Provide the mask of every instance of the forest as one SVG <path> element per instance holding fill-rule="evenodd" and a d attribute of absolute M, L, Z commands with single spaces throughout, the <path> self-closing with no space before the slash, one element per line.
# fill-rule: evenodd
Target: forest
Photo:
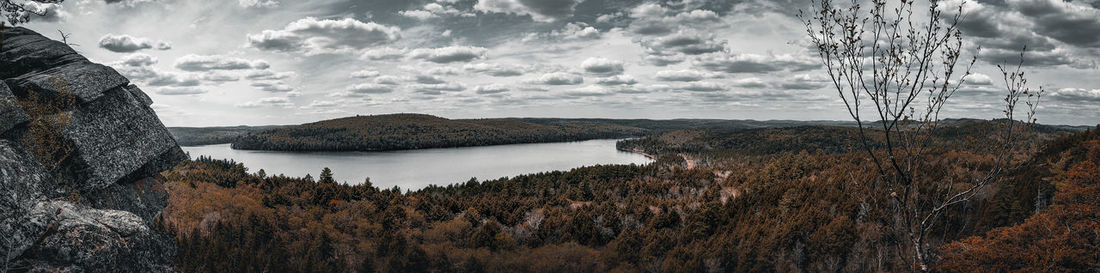
<path fill-rule="evenodd" d="M 261 131 L 240 136 L 232 142 L 232 149 L 253 150 L 307 151 L 380 151 L 530 143 L 575 141 L 594 139 L 621 138 L 644 135 L 646 129 L 605 123 L 565 122 L 540 124 L 507 119 L 451 120 L 423 114 L 391 114 L 387 115 L 349 117 Z"/>
<path fill-rule="evenodd" d="M 438 144 L 446 147 L 584 140 L 594 138 L 610 138 L 633 137 L 676 130 L 694 129 L 703 130 L 741 130 L 763 128 L 808 126 L 854 126 L 851 122 L 834 121 L 750 120 L 692 119 L 653 120 L 649 119 L 552 118 L 447 119 L 421 114 L 389 114 L 385 115 L 351 117 L 293 126 L 173 127 L 168 128 L 181 146 L 193 146 L 232 143 L 240 143 L 240 149 L 280 150 L 285 149 L 340 149 L 335 147 L 372 150 L 381 149 L 410 149 Z M 391 143 L 380 143 L 396 132 L 420 135 L 422 139 L 404 143 L 392 143 L 400 140 L 385 140 Z M 338 143 L 350 141 L 354 139 L 371 139 L 377 143 L 362 147 Z M 458 126 L 477 125 L 466 131 Z M 415 122 L 407 127 L 400 122 Z"/>
<path fill-rule="evenodd" d="M 596 166 L 483 181 L 474 179 L 462 184 L 429 187 L 413 191 L 375 188 L 368 181 L 354 186 L 334 182 L 331 169 L 321 170 L 316 179 L 268 176 L 263 169 L 252 172 L 237 162 L 198 158 L 164 174 L 172 200 L 157 223 L 175 237 L 180 248 L 176 262 L 180 272 L 807 272 L 855 272 L 908 271 L 907 260 L 891 251 L 901 240 L 885 230 L 882 218 L 891 216 L 868 208 L 858 196 L 865 190 L 851 180 L 872 179 L 865 156 L 851 148 L 844 135 L 851 127 L 796 127 L 727 131 L 670 131 L 620 144 L 620 148 L 649 153 L 659 158 L 653 164 Z M 1100 167 L 1100 132 L 1099 128 L 1083 132 L 1037 131 L 1024 136 L 1037 144 L 1023 149 L 1025 168 L 1010 169 L 975 200 L 950 210 L 933 230 L 936 257 L 932 270 L 943 272 L 1087 272 L 1100 268 Z M 966 174 L 948 164 L 984 165 L 992 159 L 980 143 L 988 141 L 987 123 L 960 123 L 936 137 L 946 139 L 927 156 L 940 159 L 945 179 Z"/>

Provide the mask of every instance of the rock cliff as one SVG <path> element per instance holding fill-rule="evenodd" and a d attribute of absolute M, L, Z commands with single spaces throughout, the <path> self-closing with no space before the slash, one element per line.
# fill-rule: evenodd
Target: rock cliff
<path fill-rule="evenodd" d="M 23 28 L 5 28 L 0 35 L 0 176 L 0 271 L 29 272 L 172 272 L 171 264 L 175 251 L 172 239 L 156 227 L 158 217 L 168 200 L 160 173 L 187 157 L 149 106 L 152 102 L 147 95 L 112 68 L 91 62 L 66 45 Z"/>

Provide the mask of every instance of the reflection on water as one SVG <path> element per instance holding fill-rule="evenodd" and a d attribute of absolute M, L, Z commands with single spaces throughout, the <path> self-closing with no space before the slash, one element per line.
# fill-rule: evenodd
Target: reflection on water
<path fill-rule="evenodd" d="M 315 178 L 323 167 L 331 168 L 337 181 L 353 184 L 362 183 L 368 176 L 374 185 L 384 189 L 398 186 L 404 189 L 418 189 L 431 184 L 442 185 L 468 181 L 472 176 L 482 180 L 555 170 L 568 170 L 576 167 L 600 164 L 644 164 L 651 161 L 639 154 L 616 151 L 615 140 L 590 140 L 577 142 L 525 144 L 381 152 L 289 152 L 232 150 L 228 144 L 188 147 L 183 147 L 193 158 L 203 155 L 221 159 L 231 159 L 241 162 L 253 172 L 263 169 L 268 175 L 283 174 L 294 177 L 300 177 L 310 173 Z"/>

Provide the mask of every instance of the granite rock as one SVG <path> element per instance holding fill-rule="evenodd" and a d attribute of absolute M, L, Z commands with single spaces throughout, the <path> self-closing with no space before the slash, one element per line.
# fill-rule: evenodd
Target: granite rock
<path fill-rule="evenodd" d="M 51 40 L 25 28 L 3 28 L 3 42 L 0 46 L 0 271 L 33 272 L 173 272 L 172 265 L 175 249 L 172 238 L 154 225 L 168 200 L 161 173 L 187 157 L 150 107 L 152 101 L 143 91 L 110 67 L 90 62 L 63 43 Z M 36 141 L 46 131 L 69 151 L 61 162 L 46 166 L 22 144 Z M 58 130 L 39 130 L 29 125 L 31 120 L 49 120 Z M 48 114 L 22 108 L 35 103 L 54 103 Z M 70 103 L 57 103 L 69 94 L 75 99 Z"/>

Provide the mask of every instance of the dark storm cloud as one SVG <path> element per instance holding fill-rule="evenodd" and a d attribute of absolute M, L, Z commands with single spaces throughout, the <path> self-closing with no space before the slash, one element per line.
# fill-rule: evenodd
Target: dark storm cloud
<path fill-rule="evenodd" d="M 101 37 L 98 43 L 98 46 L 113 52 L 125 53 L 139 51 L 139 50 L 156 48 L 157 49 L 164 50 L 171 49 L 171 45 L 168 43 L 163 41 L 155 42 L 148 39 L 130 36 L 131 35 L 122 35 L 108 34 Z"/>
<path fill-rule="evenodd" d="M 260 60 L 249 60 L 241 58 L 221 55 L 201 55 L 189 54 L 177 59 L 175 63 L 175 67 L 181 70 L 188 71 L 230 70 L 263 69 L 271 67 L 266 61 Z"/>
<path fill-rule="evenodd" d="M 1084 47 L 1100 47 L 1100 25 L 1100 10 L 1094 7 L 1052 0 L 1018 0 L 1009 2 L 1011 7 L 1025 15 L 1031 17 L 1036 25 L 1036 32 L 1069 44 Z"/>

